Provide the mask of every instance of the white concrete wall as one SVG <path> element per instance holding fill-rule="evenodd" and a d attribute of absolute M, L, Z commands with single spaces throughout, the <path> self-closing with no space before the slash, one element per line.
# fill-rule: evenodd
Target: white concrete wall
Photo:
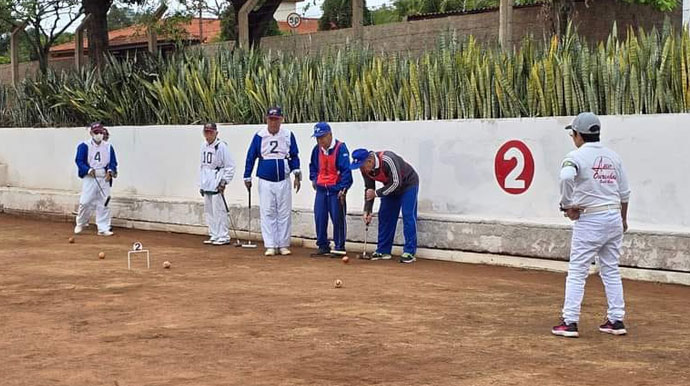
<path fill-rule="evenodd" d="M 349 148 L 389 149 L 397 152 L 416 167 L 421 179 L 419 212 L 423 214 L 447 217 L 459 216 L 485 220 L 514 220 L 550 224 L 568 224 L 559 216 L 557 175 L 562 157 L 573 148 L 572 141 L 562 128 L 569 118 L 529 119 L 405 122 L 335 123 L 333 127 L 337 137 L 347 143 Z M 602 117 L 603 141 L 622 156 L 629 175 L 633 192 L 630 213 L 632 228 L 690 232 L 690 185 L 686 147 L 690 140 L 690 115 L 658 115 L 635 117 Z M 122 197 L 159 197 L 197 199 L 198 150 L 203 138 L 197 126 L 157 127 L 116 127 L 109 129 L 120 163 L 120 176 L 113 187 L 113 194 Z M 0 164 L 6 164 L 5 184 L 16 187 L 78 191 L 81 187 L 74 163 L 75 145 L 89 137 L 85 128 L 67 129 L 0 129 Z M 510 139 L 520 139 L 529 146 L 535 159 L 534 181 L 528 191 L 521 195 L 509 195 L 499 187 L 494 176 L 494 156 L 499 147 Z M 245 203 L 246 195 L 241 179 L 247 146 L 258 126 L 221 126 L 219 135 L 228 143 L 239 169 L 227 195 L 236 204 Z M 303 169 L 307 174 L 310 153 L 314 143 L 310 124 L 284 126 L 294 131 L 299 142 Z M 359 172 L 354 172 L 355 182 L 348 202 L 351 208 L 361 209 L 363 186 Z M 308 209 L 312 207 L 313 194 L 308 186 L 293 198 L 295 208 Z"/>
<path fill-rule="evenodd" d="M 296 12 L 297 7 L 296 6 L 296 2 L 292 1 L 283 1 L 278 7 L 274 15 L 274 20 L 284 22 L 287 20 L 287 16 L 291 13 Z"/>
<path fill-rule="evenodd" d="M 335 123 L 333 127 L 337 137 L 347 143 L 350 150 L 360 147 L 394 150 L 415 166 L 421 178 L 419 205 L 420 218 L 434 223 L 426 228 L 429 247 L 464 248 L 452 243 L 461 231 L 443 227 L 442 223 L 521 224 L 564 230 L 570 224 L 557 210 L 559 196 L 557 175 L 562 157 L 574 147 L 564 127 L 571 119 L 564 117 L 556 118 L 405 122 Z M 629 221 L 632 231 L 681 236 L 685 241 L 690 234 L 690 183 L 687 177 L 690 166 L 686 148 L 690 140 L 690 114 L 676 115 L 624 116 L 602 117 L 603 141 L 622 156 L 629 175 L 632 191 Z M 120 175 L 113 188 L 114 201 L 171 201 L 201 203 L 197 188 L 198 153 L 202 138 L 200 126 L 116 127 L 109 129 L 120 163 Z M 7 129 L 0 129 L 0 159 L 1 183 L 14 189 L 76 192 L 81 188 L 74 163 L 76 145 L 89 137 L 85 129 Z M 508 195 L 498 186 L 494 173 L 494 157 L 501 144 L 513 139 L 524 141 L 534 156 L 535 178 L 526 194 Z M 246 205 L 246 192 L 241 180 L 246 149 L 253 134 L 260 126 L 220 126 L 221 138 L 227 141 L 238 166 L 238 172 L 226 195 L 230 204 L 239 207 Z M 483 234 L 484 239 L 471 249 L 551 257 L 563 257 L 567 248 L 567 236 L 557 245 L 512 249 L 510 238 L 497 239 L 493 234 Z M 295 227 L 296 235 L 310 237 L 312 230 L 308 214 L 312 207 L 313 191 L 306 183 L 304 189 L 293 197 L 294 208 L 304 215 Z M 285 125 L 296 133 L 300 146 L 303 171 L 308 175 L 309 156 L 315 141 L 310 137 L 312 124 Z M 354 173 L 355 183 L 348 198 L 349 209 L 353 212 L 360 211 L 363 203 L 363 185 L 358 171 Z M 9 194 L 0 192 L 5 207 L 22 206 Z M 175 222 L 176 214 L 168 210 L 160 221 Z M 178 223 L 201 221 L 201 213 L 196 210 L 192 221 L 185 219 Z M 683 252 L 672 259 L 688 260 Z M 146 221 L 157 221 L 152 211 Z M 666 248 L 670 255 L 674 249 L 672 242 Z"/>

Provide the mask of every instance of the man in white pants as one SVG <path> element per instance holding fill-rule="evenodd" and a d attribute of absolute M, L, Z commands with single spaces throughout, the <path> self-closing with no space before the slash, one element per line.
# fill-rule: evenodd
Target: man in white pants
<path fill-rule="evenodd" d="M 204 244 L 223 245 L 230 243 L 229 222 L 227 207 L 224 197 L 224 191 L 227 184 L 233 179 L 235 171 L 235 164 L 231 156 L 226 143 L 219 139 L 216 123 L 207 123 L 203 129 L 204 141 L 201 147 L 200 193 L 204 199 L 204 204 L 206 221 L 209 228 L 209 239 L 204 241 Z"/>
<path fill-rule="evenodd" d="M 99 123 L 92 123 L 89 128 L 91 139 L 78 145 L 75 160 L 78 170 L 78 175 L 83 181 L 82 191 L 79 202 L 79 206 L 74 233 L 78 234 L 82 232 L 84 227 L 88 226 L 92 213 L 95 209 L 98 235 L 105 236 L 113 235 L 111 228 L 111 213 L 109 208 L 105 206 L 107 198 L 110 194 L 112 179 L 117 176 L 117 161 L 113 147 L 103 139 L 106 131 L 103 125 Z"/>
<path fill-rule="evenodd" d="M 617 335 L 623 335 L 627 332 L 623 322 L 625 310 L 622 282 L 618 266 L 623 235 L 627 228 L 628 201 L 631 193 L 621 159 L 616 153 L 603 146 L 599 141 L 601 124 L 597 116 L 592 113 L 580 113 L 566 129 L 572 131 L 571 135 L 577 149 L 568 154 L 562 164 L 560 175 L 561 209 L 567 217 L 574 221 L 569 268 L 565 289 L 565 299 L 562 314 L 562 322 L 551 330 L 554 335 L 569 337 L 579 337 L 578 325 L 585 284 L 589 268 L 594 258 L 599 255 L 600 275 L 605 288 L 608 304 L 607 321 L 598 328 L 601 332 Z"/>
<path fill-rule="evenodd" d="M 268 110 L 266 118 L 267 127 L 257 132 L 250 145 L 247 154 L 244 178 L 247 189 L 251 189 L 252 185 L 251 175 L 257 158 L 259 158 L 257 173 L 259 184 L 259 192 L 262 236 L 266 250 L 265 256 L 275 256 L 278 251 L 282 255 L 292 254 L 289 248 L 291 233 L 291 184 L 290 173 L 294 174 L 294 187 L 297 193 L 301 185 L 301 175 L 297 144 L 293 133 L 281 127 L 283 116 L 281 107 L 273 107 Z"/>

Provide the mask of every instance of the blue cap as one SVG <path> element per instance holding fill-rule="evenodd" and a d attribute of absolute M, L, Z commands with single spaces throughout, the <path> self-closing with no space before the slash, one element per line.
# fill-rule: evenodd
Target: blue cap
<path fill-rule="evenodd" d="M 350 169 L 352 170 L 359 169 L 362 165 L 368 158 L 370 154 L 370 151 L 366 149 L 362 148 L 358 149 L 357 149 L 352 152 L 352 161 L 350 165 Z"/>
<path fill-rule="evenodd" d="M 314 131 L 312 137 L 319 138 L 331 132 L 331 128 L 329 124 L 325 122 L 318 122 L 314 127 Z"/>
<path fill-rule="evenodd" d="M 267 112 L 267 117 L 271 117 L 278 118 L 283 117 L 282 108 L 278 106 L 274 106 L 274 107 L 269 108 Z"/>

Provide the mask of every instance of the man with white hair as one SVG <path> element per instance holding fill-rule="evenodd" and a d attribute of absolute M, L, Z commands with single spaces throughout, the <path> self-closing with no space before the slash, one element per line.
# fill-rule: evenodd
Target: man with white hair
<path fill-rule="evenodd" d="M 290 130 L 281 127 L 283 119 L 282 109 L 276 106 L 268 109 L 266 116 L 267 127 L 258 131 L 253 138 L 248 150 L 245 167 L 244 179 L 247 190 L 252 188 L 252 179 L 251 174 L 258 157 L 259 160 L 257 171 L 260 204 L 261 230 L 266 256 L 274 256 L 278 253 L 283 256 L 290 255 L 291 234 L 292 186 L 298 193 L 301 186 L 301 177 L 299 153 L 295 136 Z M 294 175 L 294 182 L 291 187 L 291 175 Z"/>
<path fill-rule="evenodd" d="M 200 193 L 204 200 L 205 215 L 210 237 L 204 244 L 223 245 L 230 243 L 229 226 L 229 219 L 224 194 L 227 184 L 233 179 L 235 171 L 235 163 L 231 156 L 226 143 L 218 138 L 218 131 L 216 123 L 207 123 L 203 129 L 204 141 L 201 146 L 200 187 Z"/>

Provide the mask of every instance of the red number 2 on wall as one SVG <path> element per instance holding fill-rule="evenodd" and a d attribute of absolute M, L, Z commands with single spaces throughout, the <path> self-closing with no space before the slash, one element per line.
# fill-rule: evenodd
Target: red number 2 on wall
<path fill-rule="evenodd" d="M 534 175 L 534 160 L 531 152 L 524 142 L 516 140 L 512 140 L 502 145 L 496 154 L 495 161 L 495 176 L 500 187 L 506 192 L 510 194 L 522 194 L 528 190 L 532 182 Z"/>

